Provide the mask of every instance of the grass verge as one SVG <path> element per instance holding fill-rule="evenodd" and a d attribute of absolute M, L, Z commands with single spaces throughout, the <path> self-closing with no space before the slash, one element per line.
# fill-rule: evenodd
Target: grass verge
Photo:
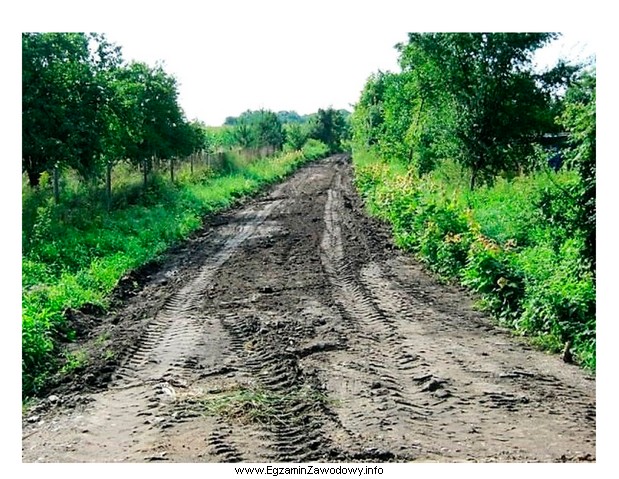
<path fill-rule="evenodd" d="M 224 173 L 203 175 L 196 178 L 182 177 L 174 184 L 154 174 L 147 189 L 136 194 L 134 187 L 128 187 L 115 196 L 115 207 L 109 212 L 100 199 L 85 189 L 76 189 L 57 206 L 45 192 L 26 190 L 23 194 L 22 250 L 22 392 L 25 397 L 42 391 L 49 377 L 60 369 L 71 370 L 83 362 L 84 358 L 63 354 L 62 342 L 74 340 L 75 334 L 68 328 L 64 313 L 69 308 L 78 309 L 87 305 L 104 310 L 108 306 L 110 293 L 127 272 L 153 260 L 201 226 L 203 217 L 229 207 L 242 198 L 254 194 L 266 185 L 279 181 L 303 164 L 326 155 L 326 146 L 313 144 L 299 152 L 290 152 L 249 162 L 232 157 Z"/>
<path fill-rule="evenodd" d="M 360 150 L 353 154 L 356 186 L 364 198 L 369 212 L 391 224 L 395 242 L 402 249 L 413 253 L 443 279 L 458 281 L 478 294 L 483 307 L 490 312 L 503 324 L 511 327 L 520 334 L 528 335 L 549 351 L 558 352 L 568 346 L 577 362 L 594 372 L 596 365 L 595 278 L 583 257 L 584 237 L 575 225 L 578 215 L 568 193 L 579 179 L 571 171 L 545 171 L 512 179 L 498 178 L 493 185 L 470 191 L 466 183 L 467 176 L 455 163 L 445 162 L 436 170 L 421 178 L 414 177 L 403 164 L 384 162 L 368 151 Z"/>

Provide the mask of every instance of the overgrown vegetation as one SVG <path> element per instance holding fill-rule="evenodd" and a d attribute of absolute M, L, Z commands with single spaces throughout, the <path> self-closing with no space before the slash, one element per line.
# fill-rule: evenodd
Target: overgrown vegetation
<path fill-rule="evenodd" d="M 23 33 L 22 38 L 23 200 L 22 231 L 23 267 L 22 366 L 23 394 L 35 394 L 44 387 L 49 376 L 60 370 L 70 372 L 88 360 L 78 353 L 64 354 L 61 343 L 75 338 L 64 316 L 67 308 L 106 308 L 109 294 L 126 272 L 152 260 L 200 226 L 203 216 L 227 206 L 267 184 L 280 179 L 302 163 L 326 155 L 331 146 L 304 134 L 283 152 L 287 134 L 279 115 L 267 110 L 251 113 L 234 126 L 208 127 L 196 120 L 189 122 L 179 104 L 177 80 L 158 65 L 123 61 L 121 48 L 108 42 L 104 34 L 70 33 Z M 299 120 L 290 112 L 282 117 Z"/>
<path fill-rule="evenodd" d="M 111 168 L 119 161 L 128 160 L 143 169 L 145 185 L 154 159 L 172 159 L 186 156 L 204 147 L 204 137 L 200 122 L 188 122 L 178 103 L 177 81 L 159 66 L 152 67 L 140 62 L 124 63 L 120 48 L 109 43 L 103 35 L 79 33 L 24 33 L 22 37 L 22 106 L 23 134 L 22 169 L 27 173 L 30 186 L 37 187 L 44 172 L 54 173 L 55 178 L 63 170 L 72 169 L 87 181 L 107 175 L 108 193 Z"/>
<path fill-rule="evenodd" d="M 408 44 L 399 46 L 401 73 L 378 73 L 369 79 L 353 115 L 355 180 L 372 213 L 392 223 L 396 244 L 420 257 L 441 277 L 458 280 L 479 294 L 485 307 L 501 321 L 521 333 L 531 335 L 552 351 L 570 350 L 577 361 L 595 370 L 595 69 L 570 67 L 562 63 L 544 73 L 532 72 L 531 53 L 557 35 L 549 34 L 411 34 Z M 568 134 L 568 144 L 562 153 L 562 165 L 549 165 L 549 157 L 557 155 L 542 146 L 561 137 L 562 130 Z"/>
<path fill-rule="evenodd" d="M 341 150 L 341 141 L 347 138 L 349 130 L 341 110 L 321 109 L 306 122 L 294 112 L 248 111 L 237 118 L 230 117 L 222 127 L 207 127 L 197 120 L 188 121 L 180 105 L 177 80 L 166 72 L 160 64 L 153 67 L 141 62 L 125 63 L 120 46 L 109 43 L 104 35 L 91 33 L 23 33 L 22 38 L 22 114 L 23 124 L 22 147 L 22 171 L 27 174 L 29 185 L 36 188 L 44 174 L 52 175 L 55 201 L 60 201 L 59 179 L 63 174 L 76 172 L 81 179 L 92 183 L 105 182 L 108 204 L 113 201 L 111 196 L 113 171 L 117 164 L 129 162 L 142 171 L 144 188 L 156 164 L 167 163 L 173 179 L 177 162 L 200 151 L 212 154 L 241 149 L 246 157 L 267 156 L 282 151 L 290 132 L 288 151 L 300 151 L 308 139 L 321 140 L 333 152 Z"/>
<path fill-rule="evenodd" d="M 290 151 L 299 150 L 308 140 L 317 140 L 327 145 L 331 154 L 349 149 L 350 131 L 350 113 L 345 110 L 337 110 L 330 107 L 326 109 L 319 109 L 315 114 L 302 116 L 294 112 L 283 111 L 276 113 L 263 110 L 253 111 L 249 109 L 237 117 L 227 117 L 224 126 L 232 129 L 237 144 L 244 148 L 258 150 L 265 147 L 270 151 L 284 147 Z"/>
<path fill-rule="evenodd" d="M 47 378 L 61 367 L 68 371 L 80 361 L 72 355 L 63 362 L 61 342 L 73 339 L 73 333 L 68 327 L 64 314 L 67 308 L 78 309 L 88 304 L 106 308 L 109 295 L 121 277 L 130 270 L 156 258 L 172 244 L 181 240 L 201 225 L 203 216 L 229 206 L 240 198 L 253 193 L 267 184 L 280 180 L 301 164 L 325 155 L 328 151 L 325 145 L 313 142 L 300 151 L 251 161 L 228 152 L 221 171 L 205 170 L 200 175 L 179 174 L 174 184 L 158 173 L 154 173 L 145 192 L 138 184 L 128 184 L 115 192 L 115 207 L 110 211 L 85 184 L 65 189 L 63 200 L 58 206 L 52 199 L 50 188 L 44 188 L 45 182 L 36 189 L 25 186 L 23 224 L 22 371 L 23 391 L 26 395 L 35 393 L 44 387 Z"/>

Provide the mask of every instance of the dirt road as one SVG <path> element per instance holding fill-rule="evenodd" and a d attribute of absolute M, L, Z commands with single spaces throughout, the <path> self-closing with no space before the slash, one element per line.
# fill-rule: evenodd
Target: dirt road
<path fill-rule="evenodd" d="M 579 369 L 536 350 L 493 326 L 491 321 L 473 309 L 471 299 L 459 289 L 438 284 L 413 261 L 391 248 L 385 227 L 366 217 L 352 186 L 350 164 L 345 156 L 336 156 L 306 167 L 259 199 L 211 220 L 204 230 L 157 267 L 153 266 L 123 281 L 124 300 L 83 341 L 101 360 L 25 414 L 23 425 L 23 461 L 28 462 L 154 461 L 209 462 L 505 461 L 595 461 L 595 379 Z"/>

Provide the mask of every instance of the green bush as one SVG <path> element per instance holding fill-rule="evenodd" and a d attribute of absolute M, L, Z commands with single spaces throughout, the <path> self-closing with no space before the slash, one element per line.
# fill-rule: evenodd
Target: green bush
<path fill-rule="evenodd" d="M 460 272 L 462 283 L 481 295 L 488 309 L 502 320 L 512 324 L 519 313 L 524 291 L 524 279 L 522 271 L 517 267 L 514 252 L 506 250 L 495 243 L 483 237 L 478 237 L 470 246 L 466 267 Z"/>
<path fill-rule="evenodd" d="M 59 340 L 72 340 L 62 313 L 68 308 L 78 308 L 87 303 L 107 307 L 108 296 L 123 275 L 163 253 L 169 246 L 183 239 L 200 226 L 204 215 L 228 207 L 241 197 L 257 192 L 259 188 L 281 179 L 303 163 L 326 154 L 326 146 L 313 140 L 300 152 L 286 153 L 249 162 L 234 154 L 224 155 L 224 163 L 232 173 L 199 173 L 198 180 L 179 177 L 173 185 L 165 175 L 155 173 L 150 176 L 147 188 L 143 191 L 139 177 L 121 183 L 111 211 L 107 211 L 101 197 L 84 186 L 77 185 L 69 192 L 65 192 L 61 205 L 55 205 L 47 192 L 24 189 L 22 278 L 22 365 L 23 393 L 30 396 L 43 388 L 48 377 L 58 371 L 62 362 Z"/>
<path fill-rule="evenodd" d="M 323 157 L 328 154 L 329 150 L 328 146 L 324 143 L 315 139 L 311 138 L 306 141 L 301 150 L 304 158 L 311 160 Z"/>
<path fill-rule="evenodd" d="M 378 160 L 368 149 L 356 149 L 353 156 L 356 187 L 364 199 L 369 212 L 391 223 L 395 242 L 401 248 L 414 254 L 442 277 L 459 281 L 480 295 L 483 306 L 502 322 L 523 334 L 529 334 L 550 350 L 557 351 L 571 340 L 576 359 L 588 368 L 595 369 L 596 359 L 595 280 L 585 255 L 585 230 L 579 227 L 578 206 L 573 192 L 578 180 L 574 172 L 540 172 L 510 180 L 498 178 L 493 186 L 486 186 L 470 191 L 459 167 L 452 162 L 446 161 L 421 179 L 408 171 L 406 165 Z"/>
<path fill-rule="evenodd" d="M 575 350 L 583 362 L 595 368 L 595 284 L 593 276 L 582 256 L 582 241 L 569 240 L 564 243 L 559 251 L 555 251 L 554 247 L 548 244 L 526 249 L 520 253 L 518 260 L 527 280 L 527 287 L 521 315 L 516 325 L 519 329 L 529 332 L 541 332 L 547 335 L 552 349 L 558 350 L 568 339 L 574 342 Z"/>

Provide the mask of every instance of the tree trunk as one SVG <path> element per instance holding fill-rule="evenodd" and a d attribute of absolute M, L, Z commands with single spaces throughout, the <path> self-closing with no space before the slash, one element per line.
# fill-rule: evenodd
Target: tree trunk
<path fill-rule="evenodd" d="M 194 157 L 195 153 L 192 153 L 190 156 L 190 171 L 191 177 L 193 177 L 194 171 Z"/>
<path fill-rule="evenodd" d="M 143 187 L 145 188 L 147 187 L 148 171 L 148 161 L 149 160 L 145 159 L 143 161 Z"/>
<path fill-rule="evenodd" d="M 37 188 L 40 184 L 41 172 L 30 170 L 32 169 L 27 169 L 26 172 L 28 176 L 29 185 L 33 188 Z"/>
<path fill-rule="evenodd" d="M 107 207 L 108 211 L 111 210 L 112 200 L 112 188 L 111 190 L 112 182 L 111 178 L 112 168 L 112 163 L 108 161 L 106 165 L 106 195 Z"/>
<path fill-rule="evenodd" d="M 57 167 L 54 167 L 53 172 L 53 194 L 55 202 L 55 204 L 59 204 L 60 203 L 59 190 L 59 171 Z"/>
<path fill-rule="evenodd" d="M 171 157 L 170 160 L 170 174 L 171 182 L 174 183 L 174 158 Z"/>
<path fill-rule="evenodd" d="M 470 189 L 471 191 L 474 190 L 476 183 L 477 176 L 478 172 L 477 168 L 473 167 L 472 170 L 471 178 L 470 183 Z"/>

